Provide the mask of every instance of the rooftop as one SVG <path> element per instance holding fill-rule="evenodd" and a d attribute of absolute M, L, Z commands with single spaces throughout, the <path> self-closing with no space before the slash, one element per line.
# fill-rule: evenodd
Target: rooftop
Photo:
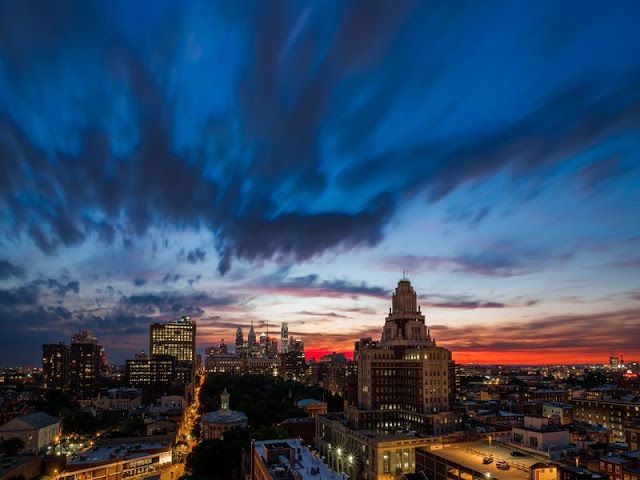
<path fill-rule="evenodd" d="M 318 458 L 311 454 L 310 450 L 306 447 L 301 445 L 298 439 L 287 439 L 283 440 L 274 440 L 256 441 L 253 446 L 266 466 L 270 474 L 275 478 L 280 478 L 284 480 L 290 478 L 298 478 L 302 480 L 316 480 L 320 478 L 323 480 L 341 480 L 342 478 L 339 474 L 331 470 Z M 268 451 L 278 450 L 276 449 L 293 449 L 295 453 L 295 465 L 291 464 L 289 455 L 279 455 L 276 462 L 268 463 L 267 456 Z M 291 469 L 295 470 L 296 475 L 291 474 Z"/>
<path fill-rule="evenodd" d="M 469 442 L 453 444 L 438 449 L 422 448 L 422 450 L 446 459 L 464 466 L 468 468 L 485 474 L 489 473 L 491 477 L 497 477 L 503 480 L 529 480 L 530 476 L 529 470 L 533 465 L 540 463 L 540 459 L 534 457 L 527 453 L 522 457 L 514 457 L 510 455 L 514 448 L 493 442 L 490 448 L 487 441 L 477 441 L 475 442 Z M 497 470 L 496 463 L 501 460 L 506 461 L 510 467 L 508 470 Z M 483 458 L 487 456 L 492 456 L 494 460 L 492 464 L 483 464 Z"/>
<path fill-rule="evenodd" d="M 68 463 L 67 470 L 96 463 L 108 462 L 109 460 L 131 458 L 143 456 L 161 450 L 170 450 L 172 445 L 168 442 L 154 442 L 135 444 L 126 444 L 95 446 L 86 450 Z"/>
<path fill-rule="evenodd" d="M 202 422 L 209 423 L 239 423 L 247 421 L 247 416 L 243 412 L 230 410 L 225 411 L 221 410 L 210 412 L 202 414 Z"/>
<path fill-rule="evenodd" d="M 18 417 L 1 426 L 0 429 L 5 430 L 21 430 L 23 429 L 18 422 L 22 422 L 26 423 L 32 427 L 37 429 L 41 429 L 61 422 L 62 421 L 58 418 L 47 414 L 43 412 L 37 412 L 20 417 Z"/>
<path fill-rule="evenodd" d="M 319 405 L 326 404 L 323 401 L 310 398 L 306 398 L 301 400 L 297 402 L 297 406 L 300 407 L 306 407 L 306 406 L 318 404 Z"/>

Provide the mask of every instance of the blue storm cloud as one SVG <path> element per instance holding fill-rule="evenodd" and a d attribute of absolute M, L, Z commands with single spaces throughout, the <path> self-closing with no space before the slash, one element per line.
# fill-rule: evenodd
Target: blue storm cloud
<path fill-rule="evenodd" d="M 221 274 L 228 271 L 234 258 L 258 260 L 280 255 L 302 261 L 329 250 L 375 245 L 383 239 L 385 225 L 406 197 L 425 191 L 435 200 L 461 185 L 506 169 L 514 176 L 551 175 L 579 152 L 631 132 L 636 135 L 640 124 L 640 34 L 634 24 L 640 13 L 637 3 L 543 2 L 535 5 L 461 3 L 436 5 L 418 2 L 389 3 L 368 1 L 343 2 L 148 2 L 4 2 L 0 7 L 0 187 L 2 234 L 5 239 L 29 239 L 43 251 L 52 254 L 62 246 L 77 246 L 91 237 L 109 243 L 120 237 L 143 236 L 152 225 L 184 229 L 208 228 L 214 235 Z M 623 143 L 615 159 L 596 158 L 579 168 L 586 188 L 638 162 Z M 186 254 L 192 264 L 204 259 L 204 249 Z M 470 222 L 479 221 L 489 210 L 477 212 Z"/>

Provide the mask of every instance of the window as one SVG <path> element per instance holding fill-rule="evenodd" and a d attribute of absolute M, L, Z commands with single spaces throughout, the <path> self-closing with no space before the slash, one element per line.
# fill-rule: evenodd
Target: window
<path fill-rule="evenodd" d="M 386 451 L 383 454 L 383 473 L 390 473 L 390 452 Z"/>

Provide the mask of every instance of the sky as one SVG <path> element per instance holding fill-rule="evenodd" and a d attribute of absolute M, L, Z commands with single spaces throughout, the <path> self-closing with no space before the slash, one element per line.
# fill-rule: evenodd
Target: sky
<path fill-rule="evenodd" d="M 198 322 L 198 348 L 234 341 L 237 326 L 275 333 L 286 320 L 291 334 L 303 339 L 310 357 L 333 351 L 350 353 L 360 336 L 380 337 L 394 287 L 406 269 L 433 337 L 462 363 L 607 363 L 610 352 L 640 361 L 640 41 L 639 2 L 576 2 L 264 1 L 124 1 L 0 2 L 0 365 L 39 365 L 42 343 L 65 341 L 77 330 L 90 329 L 106 347 L 109 361 L 119 363 L 148 347 L 148 324 L 189 314 Z"/>

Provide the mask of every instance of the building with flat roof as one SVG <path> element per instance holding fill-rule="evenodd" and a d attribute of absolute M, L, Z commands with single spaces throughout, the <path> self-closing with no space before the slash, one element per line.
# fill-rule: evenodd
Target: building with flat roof
<path fill-rule="evenodd" d="M 640 416 L 640 396 L 628 396 L 616 399 L 610 398 L 602 394 L 599 398 L 575 398 L 570 402 L 574 405 L 573 416 L 574 420 L 582 421 L 594 425 L 599 425 L 608 428 L 612 430 L 611 442 L 625 441 L 624 422 L 631 417 Z"/>
<path fill-rule="evenodd" d="M 250 476 L 251 480 L 334 480 L 344 480 L 343 476 L 336 472 L 329 469 L 320 459 L 313 455 L 307 447 L 302 445 L 298 439 L 253 441 L 251 448 L 251 465 Z"/>
<path fill-rule="evenodd" d="M 343 414 L 331 413 L 317 416 L 315 442 L 330 468 L 348 474 L 350 478 L 370 480 L 389 480 L 396 477 L 396 466 L 400 465 L 399 474 L 407 474 L 415 472 L 415 453 L 417 448 L 424 447 L 444 442 L 459 441 L 463 438 L 463 432 L 457 432 L 446 436 L 426 435 L 404 430 L 390 431 L 367 429 L 354 429 Z M 385 472 L 385 464 L 394 465 L 393 471 Z"/>
<path fill-rule="evenodd" d="M 68 463 L 65 468 L 54 480 L 114 480 L 151 478 L 156 475 L 159 477 L 170 469 L 172 462 L 172 448 L 169 441 L 148 443 L 105 445 L 95 446 L 86 450 Z"/>
<path fill-rule="evenodd" d="M 434 445 L 416 450 L 416 472 L 424 471 L 429 480 L 557 480 L 557 467 L 543 463 L 531 456 L 515 457 L 510 456 L 511 448 L 492 441 L 490 446 L 488 441 L 479 441 L 462 443 Z M 390 470 L 397 469 L 397 464 L 391 461 L 389 465 Z M 491 463 L 485 463 L 485 458 L 491 458 Z M 507 465 L 507 467 L 498 468 L 500 465 Z"/>
<path fill-rule="evenodd" d="M 551 457 L 554 451 L 570 446 L 570 434 L 568 430 L 562 430 L 559 426 L 551 425 L 548 418 L 544 417 L 540 417 L 524 416 L 524 425 L 520 427 L 513 427 L 511 442 L 529 450 L 535 450 L 546 454 Z"/>
<path fill-rule="evenodd" d="M 185 383 L 193 383 L 193 379 L 197 363 L 196 344 L 196 322 L 192 320 L 190 316 L 183 316 L 177 321 L 162 323 L 154 323 L 150 325 L 150 352 L 152 358 L 159 355 L 165 356 L 168 355 L 174 357 L 176 362 L 176 379 Z"/>
<path fill-rule="evenodd" d="M 70 380 L 70 347 L 63 342 L 58 343 L 42 345 L 42 367 L 44 387 L 49 389 L 62 390 L 68 388 Z"/>

